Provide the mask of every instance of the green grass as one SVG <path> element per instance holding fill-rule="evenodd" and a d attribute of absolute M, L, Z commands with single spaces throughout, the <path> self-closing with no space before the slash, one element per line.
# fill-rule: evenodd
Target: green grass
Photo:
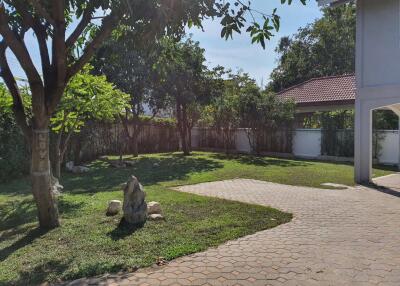
<path fill-rule="evenodd" d="M 28 179 L 23 179 L 0 185 L 0 285 L 24 285 L 61 279 L 65 280 L 123 270 L 127 270 L 152 265 L 159 256 L 169 260 L 180 256 L 200 251 L 227 241 L 290 221 L 292 215 L 270 208 L 249 205 L 176 192 L 168 189 L 173 186 L 234 178 L 251 178 L 293 185 L 320 187 L 321 183 L 329 182 L 353 185 L 353 169 L 351 165 L 245 156 L 228 156 L 211 153 L 197 153 L 187 158 L 177 154 L 166 154 L 142 156 L 137 159 L 134 167 L 123 169 L 108 168 L 106 163 L 98 161 L 91 164 L 91 172 L 83 175 L 64 174 L 62 183 L 66 189 L 59 202 L 62 223 L 62 227 L 48 232 L 37 230 L 36 213 L 29 190 Z M 105 217 L 105 209 L 108 201 L 112 199 L 122 199 L 122 185 L 132 173 L 136 175 L 145 187 L 148 202 L 154 200 L 161 203 L 167 219 L 161 222 L 148 222 L 143 229 L 130 229 L 117 227 L 121 216 Z M 390 170 L 374 169 L 375 176 L 389 174 Z"/>

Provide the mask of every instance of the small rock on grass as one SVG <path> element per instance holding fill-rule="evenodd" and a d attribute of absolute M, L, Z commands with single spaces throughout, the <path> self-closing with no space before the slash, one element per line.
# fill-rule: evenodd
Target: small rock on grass
<path fill-rule="evenodd" d="M 121 208 L 122 202 L 118 200 L 113 200 L 108 203 L 107 213 L 105 214 L 108 216 L 113 216 L 118 214 Z"/>
<path fill-rule="evenodd" d="M 164 220 L 164 216 L 160 214 L 152 214 L 148 216 L 149 219 L 155 221 L 159 221 Z"/>
<path fill-rule="evenodd" d="M 154 214 L 161 214 L 162 212 L 160 203 L 152 201 L 147 204 L 147 210 L 149 215 Z"/>

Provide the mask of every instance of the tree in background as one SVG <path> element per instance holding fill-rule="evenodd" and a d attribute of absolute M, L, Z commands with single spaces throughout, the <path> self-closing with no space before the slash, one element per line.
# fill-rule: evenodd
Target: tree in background
<path fill-rule="evenodd" d="M 277 92 L 315 77 L 338 75 L 354 73 L 355 69 L 355 50 L 356 10 L 354 2 L 335 8 L 324 8 L 322 18 L 309 25 L 304 28 L 299 29 L 298 33 L 291 37 L 283 37 L 275 51 L 279 54 L 278 67 L 274 69 L 270 76 L 271 80 L 269 87 L 270 90 Z"/>
<path fill-rule="evenodd" d="M 294 119 L 295 109 L 295 105 L 293 101 L 281 100 L 272 93 L 261 90 L 256 84 L 254 80 L 249 78 L 247 74 L 239 75 L 234 79 L 239 82 L 238 103 L 238 112 L 241 123 L 241 127 L 247 128 L 247 134 L 250 146 L 255 154 L 260 154 L 268 136 L 272 136 L 277 129 L 285 125 L 290 126 Z"/>
<path fill-rule="evenodd" d="M 2 37 L 0 44 L 0 59 L 1 75 L 13 99 L 13 110 L 16 121 L 30 143 L 31 151 L 31 173 L 32 191 L 37 207 L 40 227 L 53 228 L 60 225 L 56 198 L 52 191 L 51 169 L 49 157 L 49 130 L 50 118 L 57 108 L 63 96 L 66 86 L 70 79 L 86 65 L 99 47 L 111 34 L 118 25 L 124 25 L 143 30 L 142 42 L 158 34 L 181 34 L 187 25 L 201 27 L 201 21 L 208 17 L 216 17 L 221 18 L 222 31 L 221 36 L 228 38 L 245 27 L 255 42 L 265 45 L 264 41 L 272 36 L 271 30 L 279 30 L 279 18 L 275 9 L 271 15 L 263 15 L 264 26 L 254 22 L 246 23 L 245 14 L 254 12 L 250 6 L 237 1 L 230 2 L 222 0 L 179 1 L 145 0 L 128 1 L 106 0 L 92 1 L 86 0 L 10 0 L 0 2 L 0 33 Z M 9 64 L 7 49 L 11 50 L 27 76 L 32 99 L 32 118 L 27 117 L 20 90 Z M 42 75 L 38 71 L 24 41 L 25 35 L 33 33 L 38 42 Z M 306 0 L 300 0 L 304 5 Z"/>
<path fill-rule="evenodd" d="M 50 120 L 52 130 L 57 136 L 55 144 L 55 152 L 53 165 L 55 175 L 59 180 L 61 177 L 61 165 L 63 161 L 73 133 L 79 133 L 85 125 L 87 121 L 96 120 L 110 121 L 119 116 L 128 105 L 128 96 L 116 88 L 106 80 L 106 76 L 96 76 L 89 74 L 92 68 L 87 65 L 84 69 L 73 77 L 66 87 L 64 95 L 54 115 Z"/>
<path fill-rule="evenodd" d="M 155 66 L 158 71 L 159 84 L 158 94 L 164 96 L 169 103 L 175 107 L 175 113 L 178 131 L 180 136 L 181 145 L 184 155 L 190 155 L 190 139 L 191 129 L 199 117 L 199 113 L 198 106 L 207 100 L 210 95 L 209 84 L 209 72 L 205 64 L 204 50 L 200 47 L 198 42 L 195 42 L 190 38 L 183 42 L 178 42 L 171 38 L 165 38 L 161 40 L 160 55 Z"/>
<path fill-rule="evenodd" d="M 97 53 L 93 61 L 96 74 L 104 74 L 110 82 L 114 83 L 120 90 L 130 95 L 129 106 L 126 107 L 124 114 L 120 116 L 125 132 L 127 138 L 132 144 L 134 157 L 138 157 L 138 140 L 142 127 L 142 122 L 141 118 L 144 114 L 146 106 L 154 117 L 162 107 L 163 101 L 158 101 L 159 97 L 153 96 L 154 90 L 153 86 L 154 70 L 153 66 L 157 57 L 156 41 L 144 43 L 142 43 L 136 39 L 137 35 L 137 31 L 132 31 L 127 27 L 120 27 L 108 41 L 104 43 Z M 132 131 L 129 127 L 132 126 Z"/>

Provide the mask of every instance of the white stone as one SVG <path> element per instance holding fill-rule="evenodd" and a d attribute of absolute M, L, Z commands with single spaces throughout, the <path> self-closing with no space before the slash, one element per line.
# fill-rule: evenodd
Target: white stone
<path fill-rule="evenodd" d="M 91 170 L 87 167 L 81 166 L 75 166 L 72 168 L 72 172 L 76 174 L 80 174 L 89 172 Z"/>
<path fill-rule="evenodd" d="M 58 179 L 52 176 L 51 180 L 52 184 L 52 193 L 56 196 L 62 195 L 61 194 L 62 189 L 63 191 L 63 186 L 60 184 Z"/>
<path fill-rule="evenodd" d="M 160 214 L 152 214 L 147 217 L 151 220 L 157 221 L 162 220 L 164 220 L 164 216 Z"/>
<path fill-rule="evenodd" d="M 152 201 L 147 204 L 147 211 L 149 215 L 154 214 L 161 214 L 162 212 L 160 203 Z"/>
<path fill-rule="evenodd" d="M 107 215 L 112 216 L 118 214 L 121 208 L 122 204 L 122 202 L 118 200 L 112 200 L 108 203 L 107 214 Z"/>
<path fill-rule="evenodd" d="M 74 167 L 74 162 L 72 161 L 68 162 L 67 162 L 65 166 L 66 166 L 66 168 L 68 171 L 72 172 L 72 171 Z"/>

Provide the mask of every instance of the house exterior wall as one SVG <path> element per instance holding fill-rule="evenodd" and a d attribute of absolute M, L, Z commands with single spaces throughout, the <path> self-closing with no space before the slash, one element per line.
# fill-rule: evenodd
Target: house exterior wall
<path fill-rule="evenodd" d="M 372 111 L 382 107 L 389 107 L 400 102 L 400 0 L 357 0 L 357 28 L 356 51 L 356 67 L 357 89 L 355 109 L 355 178 L 358 183 L 363 183 L 371 181 L 372 177 Z"/>
<path fill-rule="evenodd" d="M 357 2 L 358 8 L 358 15 L 359 27 L 358 32 L 359 36 L 358 47 L 358 56 L 359 60 L 358 79 L 357 84 L 359 88 L 363 88 L 393 85 L 400 85 L 400 0 L 360 0 Z"/>

